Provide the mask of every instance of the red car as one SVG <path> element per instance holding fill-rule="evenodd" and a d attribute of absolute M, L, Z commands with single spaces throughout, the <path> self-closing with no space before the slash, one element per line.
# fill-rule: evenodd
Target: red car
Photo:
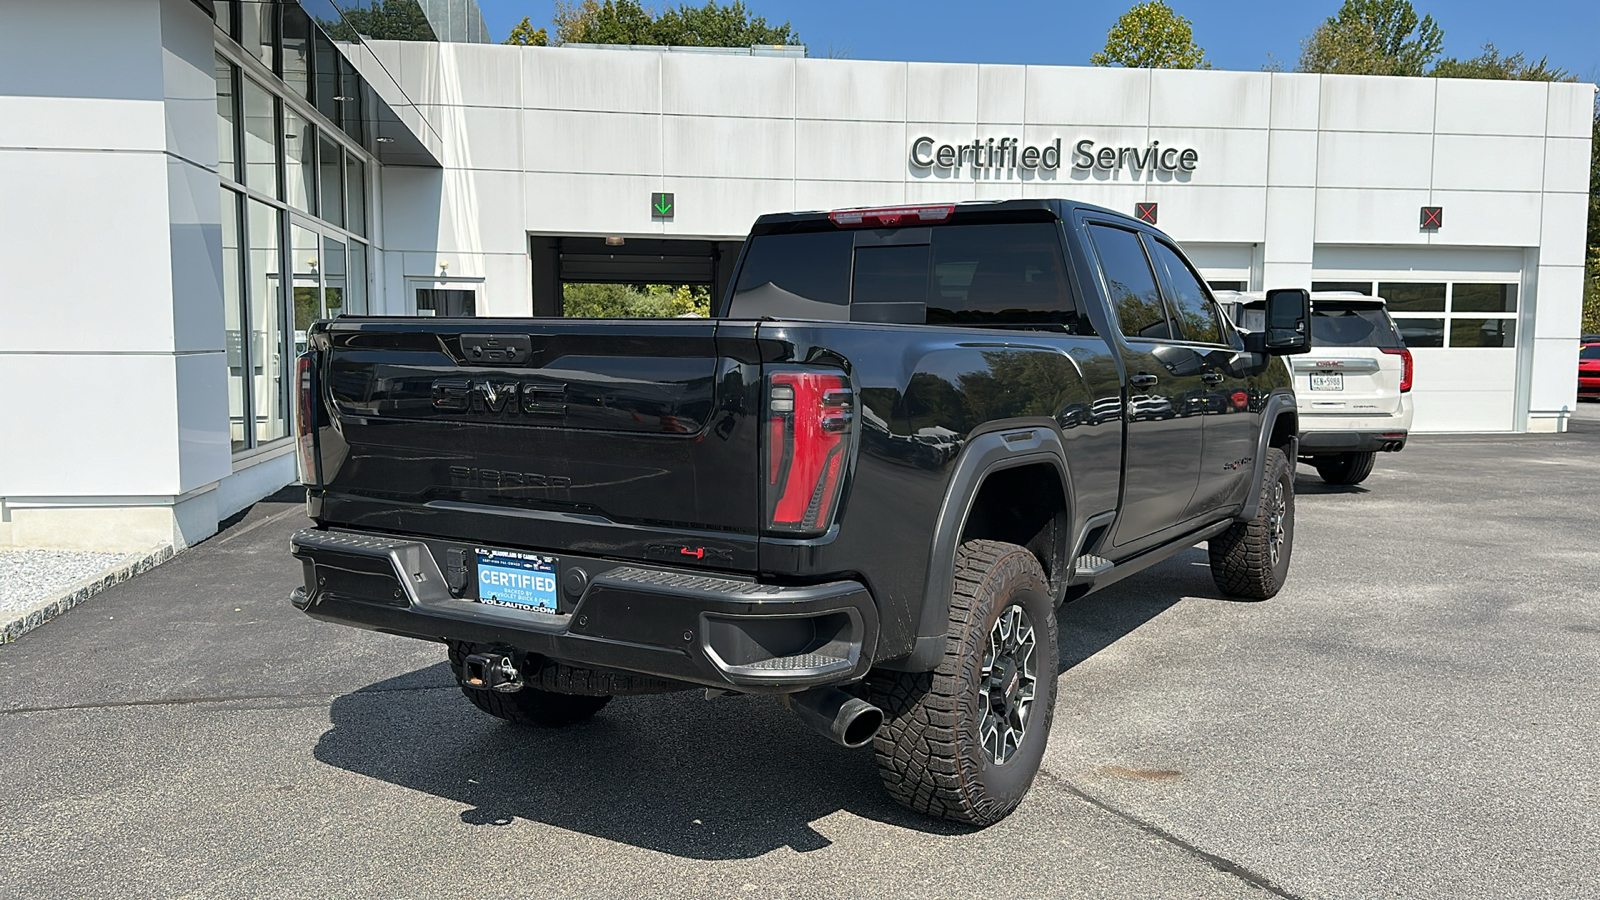
<path fill-rule="evenodd" d="M 1600 339 L 1582 342 L 1580 351 L 1578 381 L 1578 397 L 1583 398 L 1593 398 L 1600 399 Z"/>

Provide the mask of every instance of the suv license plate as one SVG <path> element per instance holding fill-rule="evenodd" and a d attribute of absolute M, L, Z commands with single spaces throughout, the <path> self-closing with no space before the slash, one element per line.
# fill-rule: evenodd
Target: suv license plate
<path fill-rule="evenodd" d="M 1310 389 L 1316 391 L 1343 391 L 1343 373 L 1311 373 L 1310 378 Z"/>
<path fill-rule="evenodd" d="M 476 549 L 478 602 L 499 607 L 555 612 L 557 607 L 556 569 L 558 561 L 555 557 L 495 550 Z"/>

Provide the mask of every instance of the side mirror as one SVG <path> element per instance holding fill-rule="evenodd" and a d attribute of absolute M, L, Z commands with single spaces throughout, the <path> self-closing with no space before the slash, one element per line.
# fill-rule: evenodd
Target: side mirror
<path fill-rule="evenodd" d="M 1266 326 L 1265 331 L 1246 333 L 1246 346 L 1249 351 L 1278 356 L 1302 354 L 1312 350 L 1310 325 L 1311 307 L 1309 292 L 1303 289 L 1277 289 L 1266 292 L 1264 316 Z"/>

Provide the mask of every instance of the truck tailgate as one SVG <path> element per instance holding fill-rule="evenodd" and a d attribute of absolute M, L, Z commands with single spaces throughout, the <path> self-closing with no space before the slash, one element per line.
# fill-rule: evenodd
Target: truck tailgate
<path fill-rule="evenodd" d="M 322 485 L 313 495 L 325 522 L 539 549 L 747 570 L 755 569 L 759 506 L 757 423 L 759 366 L 728 357 L 727 347 L 753 344 L 753 328 L 696 320 L 342 319 L 319 326 L 314 345 L 327 408 L 319 435 Z"/>

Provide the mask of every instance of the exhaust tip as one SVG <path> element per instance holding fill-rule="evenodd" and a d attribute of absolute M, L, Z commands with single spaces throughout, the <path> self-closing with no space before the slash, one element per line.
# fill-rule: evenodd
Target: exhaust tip
<path fill-rule="evenodd" d="M 781 695 L 779 700 L 808 726 L 838 744 L 853 749 L 864 747 L 870 743 L 884 723 L 885 715 L 878 707 L 836 688 L 817 688 L 797 693 Z"/>
<path fill-rule="evenodd" d="M 848 748 L 855 749 L 869 745 L 884 723 L 885 717 L 882 711 L 876 707 L 868 705 L 847 722 L 838 742 Z"/>

